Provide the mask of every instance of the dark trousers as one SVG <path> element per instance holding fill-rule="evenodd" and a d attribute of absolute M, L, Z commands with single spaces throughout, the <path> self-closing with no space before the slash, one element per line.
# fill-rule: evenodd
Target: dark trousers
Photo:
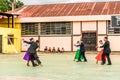
<path fill-rule="evenodd" d="M 83 57 L 84 61 L 87 61 L 85 54 L 85 51 L 81 51 L 79 55 L 78 61 L 82 61 L 80 60 L 81 56 Z"/>
<path fill-rule="evenodd" d="M 109 64 L 111 64 L 110 54 L 107 54 L 103 52 L 102 57 L 102 64 L 105 64 L 106 63 L 105 56 L 107 57 L 108 63 Z"/>
<path fill-rule="evenodd" d="M 30 56 L 30 60 L 32 64 L 32 66 L 35 66 L 34 60 L 35 58 L 34 59 L 34 54 L 32 53 L 31 52 L 29 58 Z"/>
<path fill-rule="evenodd" d="M 35 52 L 34 57 L 38 64 L 41 64 L 41 61 L 40 61 L 38 56 Z"/>
<path fill-rule="evenodd" d="M 39 58 L 36 53 L 30 53 L 30 60 L 33 66 L 35 66 L 34 60 L 36 60 L 38 64 L 41 64 L 41 60 L 40 62 Z"/>
<path fill-rule="evenodd" d="M 41 63 L 42 62 L 38 59 L 40 58 L 36 58 L 37 63 L 40 65 Z"/>

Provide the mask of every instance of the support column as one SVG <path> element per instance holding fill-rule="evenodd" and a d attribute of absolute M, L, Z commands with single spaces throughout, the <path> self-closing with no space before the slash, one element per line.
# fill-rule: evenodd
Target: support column
<path fill-rule="evenodd" d="M 71 50 L 73 53 L 73 22 L 71 22 L 72 24 L 71 30 L 72 28 L 71 33 L 72 31 L 71 35 L 72 33 L 71 38 Z"/>
<path fill-rule="evenodd" d="M 14 16 L 12 14 L 12 28 L 14 28 Z"/>
<path fill-rule="evenodd" d="M 10 24 L 9 26 L 10 22 L 9 19 L 10 21 L 10 17 L 8 15 L 8 28 L 10 28 Z"/>

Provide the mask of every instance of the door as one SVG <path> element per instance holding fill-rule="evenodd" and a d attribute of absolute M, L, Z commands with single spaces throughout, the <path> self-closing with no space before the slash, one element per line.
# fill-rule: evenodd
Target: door
<path fill-rule="evenodd" d="M 0 35 L 0 53 L 2 53 L 2 35 Z"/>
<path fill-rule="evenodd" d="M 96 38 L 96 32 L 84 32 L 83 34 L 82 32 L 82 37 L 83 41 L 85 44 L 86 50 L 89 51 L 96 51 L 96 47 L 95 49 L 96 45 L 96 41 L 97 43 Z"/>

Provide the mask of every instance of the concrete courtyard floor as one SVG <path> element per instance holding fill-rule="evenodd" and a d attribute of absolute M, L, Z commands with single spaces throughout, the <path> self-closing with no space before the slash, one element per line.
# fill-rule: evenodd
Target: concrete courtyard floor
<path fill-rule="evenodd" d="M 0 54 L 0 80 L 120 80 L 120 55 L 111 55 L 111 57 L 113 65 L 109 66 L 108 65 L 104 65 L 96 64 L 95 58 L 96 54 L 86 54 L 87 58 L 88 58 L 88 62 L 86 63 L 82 62 L 78 62 L 78 63 L 73 61 L 74 55 L 73 53 L 57 54 L 39 54 L 41 60 L 43 65 L 43 67 L 38 66 L 36 67 L 31 67 L 33 66 L 28 67 L 27 68 L 26 63 L 22 58 L 24 54 L 25 53 L 21 53 L 21 54 L 10 55 Z"/>

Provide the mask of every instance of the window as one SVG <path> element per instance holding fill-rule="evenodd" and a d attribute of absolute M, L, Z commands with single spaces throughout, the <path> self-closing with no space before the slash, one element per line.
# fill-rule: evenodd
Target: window
<path fill-rule="evenodd" d="M 21 27 L 22 25 L 22 35 L 38 35 L 38 23 L 22 23 Z"/>
<path fill-rule="evenodd" d="M 8 35 L 8 45 L 14 44 L 14 36 L 12 35 Z"/>
<path fill-rule="evenodd" d="M 71 26 L 72 26 L 71 22 L 47 22 L 45 23 L 41 23 L 41 35 L 49 35 L 62 34 L 71 34 Z"/>
<path fill-rule="evenodd" d="M 120 34 L 120 26 L 118 27 L 112 27 L 111 25 L 111 21 L 107 21 L 108 27 L 108 34 Z"/>

